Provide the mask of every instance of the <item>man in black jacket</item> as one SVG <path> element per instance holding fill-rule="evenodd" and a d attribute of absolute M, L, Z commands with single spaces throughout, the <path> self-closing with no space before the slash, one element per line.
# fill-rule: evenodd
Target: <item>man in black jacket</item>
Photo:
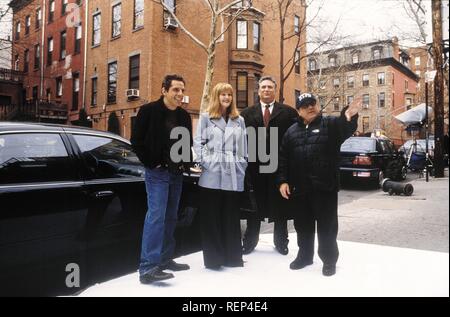
<path fill-rule="evenodd" d="M 275 180 L 275 171 L 267 174 L 260 168 L 271 164 L 269 162 L 264 164 L 258 156 L 256 162 L 252 162 L 249 157 L 249 164 L 246 172 L 246 176 L 253 187 L 255 193 L 257 209 L 256 213 L 250 213 L 247 220 L 247 227 L 244 235 L 243 244 L 243 254 L 248 254 L 252 252 L 258 243 L 261 223 L 265 218 L 269 218 L 269 221 L 274 221 L 274 242 L 276 249 L 280 254 L 288 255 L 288 236 L 287 223 L 288 217 L 287 213 L 286 203 L 279 195 Z M 245 121 L 247 129 L 252 128 L 256 130 L 256 140 L 249 139 L 249 142 L 264 139 L 259 128 L 265 129 L 266 151 L 278 155 L 279 145 L 283 136 L 286 131 L 295 121 L 299 117 L 294 108 L 275 102 L 276 84 L 275 80 L 269 76 L 265 76 L 260 79 L 258 93 L 261 102 L 242 111 L 241 115 Z M 273 148 L 270 147 L 270 132 L 272 127 L 278 129 L 278 133 L 277 144 L 272 144 Z M 259 154 L 258 143 L 255 151 Z"/>
<path fill-rule="evenodd" d="M 337 193 L 339 189 L 339 169 L 340 147 L 343 142 L 354 133 L 357 127 L 358 112 L 360 107 L 360 98 L 355 99 L 349 107 L 343 109 L 340 117 L 322 117 L 315 98 L 312 94 L 301 94 L 296 106 L 299 112 L 300 118 L 297 123 L 290 127 L 283 138 L 280 153 L 277 180 L 281 196 L 290 202 L 295 209 L 294 224 L 297 234 L 297 241 L 299 249 L 296 259 L 290 264 L 290 268 L 294 270 L 301 269 L 313 263 L 315 230 L 315 226 L 317 221 L 318 245 L 318 255 L 324 263 L 322 273 L 326 276 L 334 275 L 339 254 L 337 243 L 338 224 L 337 205 Z"/>
<path fill-rule="evenodd" d="M 185 83 L 183 78 L 177 75 L 167 75 L 162 84 L 162 95 L 160 99 L 141 107 L 137 116 L 136 124 L 131 137 L 132 146 L 140 160 L 146 167 L 145 180 L 147 195 L 148 209 L 145 219 L 143 231 L 140 266 L 139 270 L 141 283 L 146 284 L 175 277 L 170 273 L 164 272 L 165 269 L 177 271 L 190 269 L 187 264 L 179 264 L 172 260 L 175 247 L 174 232 L 177 220 L 178 207 L 182 189 L 183 172 L 192 160 L 190 149 L 192 145 L 192 125 L 190 115 L 180 107 L 184 96 Z M 174 159 L 170 149 L 178 140 L 170 138 L 171 133 L 173 128 L 182 128 L 189 136 L 189 158 Z"/>

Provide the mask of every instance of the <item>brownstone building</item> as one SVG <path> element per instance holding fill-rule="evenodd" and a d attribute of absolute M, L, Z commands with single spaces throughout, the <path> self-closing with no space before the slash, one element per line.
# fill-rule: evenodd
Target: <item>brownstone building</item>
<path fill-rule="evenodd" d="M 78 113 L 83 104 L 82 100 L 84 75 L 84 39 L 83 29 L 84 11 L 84 1 L 76 0 L 12 0 L 9 5 L 13 10 L 13 33 L 12 68 L 24 72 L 23 87 L 23 97 L 30 108 L 38 109 L 35 114 L 37 121 L 65 123 L 74 121 L 78 119 Z"/>
<path fill-rule="evenodd" d="M 186 108 L 191 114 L 195 123 L 198 115 L 204 82 L 207 56 L 180 28 L 174 20 L 168 17 L 161 6 L 153 1 L 135 0 L 109 1 L 91 0 L 87 9 L 87 70 L 84 84 L 86 88 L 86 109 L 93 123 L 94 128 L 107 130 L 110 117 L 117 117 L 120 128 L 120 134 L 126 138 L 130 137 L 133 121 L 140 106 L 159 97 L 161 93 L 161 81 L 165 74 L 178 73 L 186 79 Z M 266 17 L 273 13 L 264 11 L 273 2 L 269 0 L 255 0 L 251 9 L 234 21 L 221 43 L 217 46 L 213 85 L 218 82 L 230 82 L 235 89 L 237 105 L 242 108 L 255 103 L 257 81 L 262 76 L 267 74 L 274 75 L 279 81 L 279 38 L 280 28 L 276 19 Z M 209 36 L 210 15 L 209 10 L 204 1 L 192 0 L 170 0 L 165 3 L 175 6 L 177 18 L 197 37 L 206 43 Z M 295 93 L 305 89 L 306 63 L 298 61 L 296 70 L 285 84 L 285 103 L 294 105 Z M 294 31 L 300 19 L 305 19 L 305 10 L 298 2 L 293 5 L 286 26 Z M 293 55 L 295 38 L 286 44 L 286 57 Z M 305 50 L 303 45 L 298 54 L 305 55 Z M 305 36 L 303 32 L 301 41 L 305 44 Z"/>
<path fill-rule="evenodd" d="M 419 77 L 419 81 L 416 102 L 418 104 L 426 102 L 425 93 L 425 88 L 426 72 L 434 70 L 434 61 L 429 53 L 430 45 L 426 46 L 414 47 L 407 49 L 411 57 L 411 70 Z M 449 123 L 448 118 L 449 103 L 448 76 L 448 64 L 444 71 L 444 88 L 444 133 L 448 132 L 448 127 Z M 428 105 L 434 108 L 434 84 L 432 82 L 428 84 Z M 431 125 L 430 129 L 431 133 L 434 133 L 434 125 L 433 114 L 431 114 Z"/>
<path fill-rule="evenodd" d="M 308 89 L 318 96 L 320 103 L 326 114 L 339 114 L 343 107 L 359 96 L 362 98 L 363 108 L 360 113 L 358 125 L 358 132 L 362 134 L 371 133 L 378 129 L 383 131 L 398 145 L 402 144 L 405 139 L 409 138 L 405 131 L 403 126 L 393 118 L 403 112 L 416 103 L 417 85 L 419 79 L 409 67 L 410 58 L 406 51 L 399 49 L 398 41 L 395 37 L 391 40 L 373 42 L 360 45 L 350 46 L 311 55 L 308 59 Z"/>

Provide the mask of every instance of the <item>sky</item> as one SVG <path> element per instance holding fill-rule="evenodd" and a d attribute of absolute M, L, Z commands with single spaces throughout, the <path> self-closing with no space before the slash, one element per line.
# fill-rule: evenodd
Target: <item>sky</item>
<path fill-rule="evenodd" d="M 312 29 L 309 35 L 317 34 L 317 31 L 324 35 L 329 34 L 339 20 L 338 28 L 335 33 L 345 36 L 349 36 L 347 40 L 348 44 L 354 44 L 392 38 L 394 36 L 398 37 L 401 45 L 412 46 L 418 46 L 419 44 L 406 38 L 419 34 L 417 25 L 407 15 L 404 9 L 405 1 L 401 0 L 308 0 L 311 4 L 307 11 L 309 20 L 313 16 L 317 15 L 313 22 L 316 27 Z M 426 19 L 426 32 L 428 35 L 428 42 L 432 42 L 431 9 L 431 0 L 425 0 L 424 3 L 427 10 Z M 448 30 L 448 0 L 442 0 L 446 5 L 447 24 L 443 28 L 443 30 Z M 447 34 L 448 39 L 448 32 L 442 32 Z M 317 10 L 321 7 L 320 11 Z"/>

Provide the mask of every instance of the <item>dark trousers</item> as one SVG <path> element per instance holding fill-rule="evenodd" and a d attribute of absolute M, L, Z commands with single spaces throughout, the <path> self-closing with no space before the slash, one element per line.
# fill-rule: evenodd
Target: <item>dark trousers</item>
<path fill-rule="evenodd" d="M 200 213 L 200 221 L 204 261 L 205 267 L 216 267 L 221 265 L 228 266 L 243 266 L 240 224 L 239 193 L 237 192 L 201 188 L 201 197 L 199 213 Z"/>
<path fill-rule="evenodd" d="M 299 248 L 299 252 L 297 257 L 299 257 L 306 261 L 312 261 L 314 254 L 314 245 L 316 224 L 317 222 L 318 248 L 318 253 L 320 258 L 324 264 L 336 264 L 339 254 L 337 243 L 338 224 L 337 207 L 337 192 L 313 192 L 301 198 L 296 198 L 298 209 L 294 219 L 294 226 L 297 232 L 297 241 Z"/>
<path fill-rule="evenodd" d="M 248 216 L 246 230 L 244 236 L 244 245 L 251 247 L 252 246 L 256 246 L 259 240 L 260 229 L 261 225 L 261 219 L 256 213 L 252 213 L 252 214 Z M 289 242 L 288 237 L 288 231 L 287 220 L 274 220 L 274 233 L 273 239 L 275 246 L 287 246 Z"/>

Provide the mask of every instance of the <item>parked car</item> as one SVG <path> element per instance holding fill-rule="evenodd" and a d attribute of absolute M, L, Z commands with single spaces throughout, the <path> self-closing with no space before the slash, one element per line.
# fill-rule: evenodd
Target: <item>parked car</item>
<path fill-rule="evenodd" d="M 381 182 L 384 178 L 390 178 L 396 180 L 405 180 L 407 171 L 405 164 L 405 160 L 402 154 L 396 150 L 392 141 L 385 137 L 350 137 L 341 145 L 341 156 L 340 171 L 342 179 L 362 179 L 367 181 L 378 187 Z"/>
<path fill-rule="evenodd" d="M 132 150 L 129 141 L 111 133 L 76 127 L 41 124 L 0 123 L 0 296 L 25 295 L 61 295 L 74 293 L 88 286 L 138 269 L 142 228 L 147 207 L 144 179 L 144 168 Z M 180 206 L 178 227 L 176 231 L 177 247 L 176 253 L 180 255 L 200 250 L 200 240 L 196 214 L 198 173 L 185 176 Z M 79 267 L 81 288 L 68 288 L 66 282 L 71 262 Z"/>

